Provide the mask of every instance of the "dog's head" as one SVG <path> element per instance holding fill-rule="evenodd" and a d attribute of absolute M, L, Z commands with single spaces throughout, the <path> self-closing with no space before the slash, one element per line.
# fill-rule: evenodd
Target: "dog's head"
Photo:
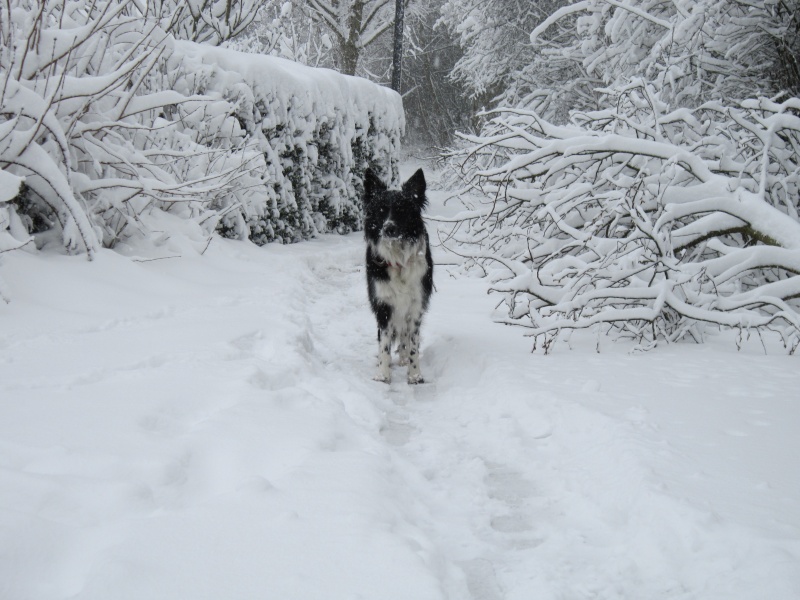
<path fill-rule="evenodd" d="M 414 243 L 424 235 L 425 229 L 422 213 L 427 204 L 425 179 L 422 169 L 417 170 L 402 186 L 401 190 L 390 190 L 369 168 L 365 175 L 364 209 L 365 213 L 365 237 L 376 243 L 380 241 L 399 243 Z"/>

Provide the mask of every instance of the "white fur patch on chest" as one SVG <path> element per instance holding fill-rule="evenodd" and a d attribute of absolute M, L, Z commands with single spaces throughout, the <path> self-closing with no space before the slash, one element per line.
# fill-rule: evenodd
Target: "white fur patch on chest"
<path fill-rule="evenodd" d="M 426 257 L 426 241 L 422 239 L 413 244 L 390 242 L 380 242 L 374 250 L 387 263 L 388 281 L 373 281 L 375 296 L 381 301 L 392 307 L 392 327 L 399 332 L 412 327 L 414 322 L 422 318 L 423 290 L 422 282 L 428 268 Z"/>

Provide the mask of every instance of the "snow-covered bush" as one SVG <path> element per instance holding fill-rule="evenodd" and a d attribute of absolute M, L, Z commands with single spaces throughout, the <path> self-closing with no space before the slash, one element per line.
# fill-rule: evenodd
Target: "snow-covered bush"
<path fill-rule="evenodd" d="M 190 97 L 161 86 L 166 61 L 173 51 L 172 39 L 141 15 L 134 3 L 111 1 L 92 3 L 19 0 L 0 6 L 3 42 L 0 78 L 0 167 L 26 179 L 27 192 L 14 203 L 14 209 L 32 234 L 58 230 L 68 251 L 92 254 L 99 245 L 112 246 L 141 228 L 140 214 L 155 207 L 198 217 L 210 201 L 236 193 L 244 169 L 258 154 L 236 146 L 237 131 L 230 124 L 205 121 L 208 114 L 225 116 L 226 106 L 205 97 Z"/>
<path fill-rule="evenodd" d="M 800 344 L 800 225 L 798 197 L 800 186 L 800 101 L 748 101 L 730 109 L 712 101 L 693 110 L 666 111 L 646 85 L 632 85 L 618 93 L 612 109 L 588 113 L 574 112 L 571 125 L 558 126 L 527 110 L 500 110 L 482 136 L 469 137 L 468 159 L 475 170 L 473 181 L 487 200 L 461 221 L 468 226 L 458 239 L 473 246 L 468 255 L 496 266 L 493 290 L 504 294 L 508 312 L 504 322 L 525 326 L 546 351 L 561 331 L 594 327 L 634 338 L 646 347 L 660 340 L 701 339 L 708 325 L 735 328 L 746 334 L 767 329 L 779 331 L 791 352 Z"/>
<path fill-rule="evenodd" d="M 142 214 L 160 209 L 199 222 L 209 231 L 216 227 L 224 234 L 265 242 L 274 239 L 295 240 L 333 229 L 344 231 L 360 226 L 361 212 L 355 197 L 367 164 L 396 177 L 396 158 L 403 119 L 399 96 L 372 84 L 271 59 L 175 41 L 137 3 L 112 0 L 91 3 L 44 0 L 12 0 L 0 6 L 0 168 L 26 180 L 25 192 L 4 206 L 42 239 L 52 239 L 44 232 L 58 232 L 68 251 L 92 253 L 100 246 L 113 247 L 132 235 L 149 236 Z"/>

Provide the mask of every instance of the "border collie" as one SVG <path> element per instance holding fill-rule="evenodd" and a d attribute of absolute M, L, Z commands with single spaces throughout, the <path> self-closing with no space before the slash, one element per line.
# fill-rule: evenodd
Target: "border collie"
<path fill-rule="evenodd" d="M 419 366 L 420 327 L 423 315 L 427 309 L 433 286 L 433 265 L 427 232 L 422 217 L 422 212 L 427 204 L 425 179 L 422 169 L 418 170 L 402 186 L 402 190 L 390 190 L 369 168 L 365 175 L 364 209 L 365 213 L 366 267 L 369 300 L 378 325 L 379 363 L 375 380 L 387 383 L 391 381 L 391 351 L 393 342 L 397 342 L 401 365 L 408 365 L 407 380 L 409 384 L 424 383 Z"/>

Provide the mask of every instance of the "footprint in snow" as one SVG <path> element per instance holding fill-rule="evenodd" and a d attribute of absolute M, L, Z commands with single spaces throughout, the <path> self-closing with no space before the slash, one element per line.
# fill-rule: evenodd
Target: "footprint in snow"
<path fill-rule="evenodd" d="M 490 518 L 489 525 L 495 532 L 509 537 L 503 542 L 508 548 L 518 550 L 532 548 L 541 544 L 543 540 L 529 537 L 534 528 L 534 517 L 528 502 L 535 493 L 535 488 L 533 484 L 517 471 L 503 466 L 486 463 L 490 470 L 483 479 L 487 487 L 487 493 L 490 498 L 501 501 L 505 507 L 501 514 L 497 514 Z"/>

